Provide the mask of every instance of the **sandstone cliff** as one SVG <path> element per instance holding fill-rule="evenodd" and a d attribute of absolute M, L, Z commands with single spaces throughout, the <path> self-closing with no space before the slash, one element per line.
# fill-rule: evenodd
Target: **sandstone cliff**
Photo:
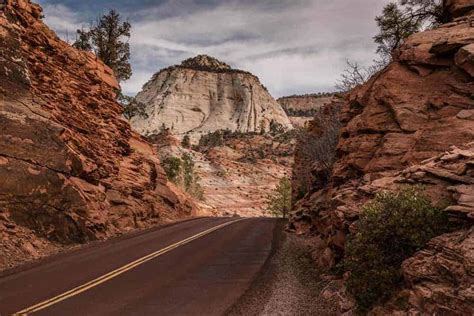
<path fill-rule="evenodd" d="M 450 204 L 445 210 L 454 219 L 472 227 L 474 207 L 474 165 L 472 161 L 474 133 L 474 72 L 474 27 L 472 27 L 474 2 L 453 0 L 445 2 L 451 9 L 452 21 L 435 29 L 416 34 L 408 38 L 388 67 L 373 77 L 367 83 L 351 92 L 343 106 L 340 118 L 343 125 L 337 149 L 337 158 L 330 178 L 316 177 L 311 189 L 303 199 L 298 202 L 290 226 L 300 232 L 312 231 L 318 236 L 316 261 L 319 266 L 328 268 L 338 262 L 343 254 L 346 237 L 359 214 L 361 205 L 373 197 L 374 193 L 381 190 L 396 190 L 402 183 L 423 184 L 434 202 L 441 202 Z M 469 314 L 474 303 L 472 291 L 473 259 L 472 228 L 433 239 L 426 250 L 407 260 L 403 265 L 403 269 L 409 300 L 408 308 L 431 314 Z M 296 165 L 305 164 L 296 156 Z"/>
<path fill-rule="evenodd" d="M 159 161 L 150 145 L 130 129 L 128 123 L 121 118 L 121 107 L 115 101 L 115 94 L 118 84 L 111 70 L 89 53 L 78 51 L 59 39 L 41 20 L 42 9 L 28 0 L 5 0 L 0 5 L 0 205 L 0 269 L 14 263 L 46 254 L 66 245 L 112 236 L 132 229 L 146 227 L 168 219 L 192 214 L 193 207 L 179 191 L 169 186 Z"/>
<path fill-rule="evenodd" d="M 181 157 L 186 153 L 192 156 L 196 166 L 196 171 L 200 179 L 199 183 L 204 192 L 204 199 L 200 203 L 200 210 L 199 215 L 226 216 L 238 215 L 247 217 L 262 216 L 269 216 L 267 205 L 267 196 L 276 186 L 281 178 L 290 176 L 293 162 L 293 155 L 294 141 L 293 131 L 275 135 L 269 133 L 263 135 L 248 133 L 227 133 L 219 144 L 192 149 L 183 148 L 175 137 L 167 134 L 165 141 L 161 135 L 154 137 L 161 160 L 170 157 Z"/>
<path fill-rule="evenodd" d="M 136 100 L 146 105 L 146 111 L 148 118 L 137 116 L 131 119 L 131 123 L 134 129 L 143 135 L 157 134 L 163 126 L 171 129 L 174 134 L 181 135 L 190 132 L 195 140 L 198 135 L 219 130 L 225 130 L 245 132 L 259 132 L 263 126 L 268 131 L 271 122 L 278 123 L 291 130 L 292 126 L 281 106 L 275 101 L 266 89 L 254 75 L 244 71 L 232 69 L 227 65 L 211 57 L 204 55 L 200 55 L 185 61 L 180 65 L 169 67 L 155 74 L 137 95 Z"/>
<path fill-rule="evenodd" d="M 339 100 L 340 96 L 336 94 L 328 93 L 324 93 L 322 94 L 315 94 L 295 95 L 282 97 L 277 99 L 277 101 L 282 107 L 287 114 L 293 126 L 303 127 L 309 122 L 320 109 L 326 105 Z"/>

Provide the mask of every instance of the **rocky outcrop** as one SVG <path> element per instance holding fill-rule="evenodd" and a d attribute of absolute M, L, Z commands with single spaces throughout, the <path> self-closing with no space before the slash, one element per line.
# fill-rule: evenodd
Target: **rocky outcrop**
<path fill-rule="evenodd" d="M 191 214 L 193 207 L 179 191 L 170 187 L 151 146 L 137 134 L 132 132 L 127 122 L 122 119 L 120 105 L 114 100 L 118 84 L 111 69 L 96 59 L 93 54 L 79 51 L 62 41 L 41 21 L 42 9 L 28 0 L 5 0 L 0 6 L 0 180 L 0 268 L 28 258 L 42 255 L 62 245 L 109 237 L 132 229 L 146 227 L 167 219 Z"/>
<path fill-rule="evenodd" d="M 284 110 L 292 112 L 293 111 L 306 111 L 317 110 L 325 105 L 330 103 L 338 99 L 338 95 L 329 93 L 325 93 L 323 94 L 312 94 L 298 95 L 286 96 L 278 98 L 277 101 L 283 108 Z"/>
<path fill-rule="evenodd" d="M 303 127 L 313 118 L 315 113 L 321 109 L 324 105 L 330 104 L 339 100 L 340 96 L 338 94 L 326 93 L 315 94 L 295 95 L 282 97 L 277 99 L 277 102 L 280 104 L 287 114 L 293 126 Z"/>
<path fill-rule="evenodd" d="M 415 34 L 407 39 L 387 67 L 348 95 L 341 112 L 342 129 L 337 150 L 337 158 L 330 179 L 314 184 L 311 190 L 296 206 L 290 227 L 301 232 L 311 232 L 319 237 L 317 265 L 327 268 L 334 265 L 342 258 L 347 234 L 353 229 L 362 205 L 381 190 L 395 190 L 405 183 L 423 184 L 436 205 L 448 205 L 444 210 L 451 215 L 451 219 L 472 226 L 473 197 L 472 192 L 473 184 L 472 142 L 474 138 L 474 118 L 472 111 L 474 107 L 474 83 L 472 73 L 472 45 L 474 41 L 473 15 L 463 15 L 459 12 L 469 12 L 474 5 L 471 1 L 448 1 L 454 20 L 435 29 Z M 450 295 L 465 288 L 455 282 L 446 284 L 448 276 L 439 276 L 430 280 L 429 290 L 421 290 L 425 285 L 422 274 L 415 271 L 406 281 L 408 287 L 412 285 L 416 301 L 431 302 L 425 305 L 415 304 L 417 309 L 427 313 L 434 310 L 440 311 L 441 306 L 460 306 L 455 310 L 457 314 L 469 313 L 465 306 L 472 306 L 472 296 L 467 300 L 468 305 L 457 304 L 457 298 Z M 468 237 L 455 246 L 463 250 L 456 253 L 453 263 L 460 262 L 468 267 L 472 266 L 472 246 Z M 418 261 L 425 253 L 414 257 L 408 266 L 429 264 Z M 451 245 L 446 241 L 443 252 L 450 253 Z M 429 249 L 436 243 L 443 243 L 445 239 L 441 238 L 429 245 Z M 466 5 L 461 11 L 461 4 Z"/>
<path fill-rule="evenodd" d="M 178 140 L 174 137 L 165 133 L 153 137 L 157 143 L 156 147 L 162 161 L 169 157 L 182 157 L 184 153 L 191 155 L 195 163 L 195 170 L 199 178 L 199 184 L 203 191 L 204 199 L 200 203 L 200 216 L 227 216 L 238 215 L 246 217 L 269 216 L 267 204 L 268 195 L 277 185 L 281 178 L 290 176 L 293 159 L 293 150 L 295 140 L 291 131 L 284 134 L 272 135 L 268 133 L 264 135 L 254 134 L 226 133 L 219 144 L 191 149 L 183 148 Z"/>
<path fill-rule="evenodd" d="M 259 132 L 263 126 L 267 131 L 272 122 L 280 124 L 287 129 L 291 130 L 292 126 L 281 106 L 277 103 L 254 75 L 244 71 L 232 69 L 227 65 L 209 56 L 200 55 L 185 61 L 180 65 L 169 67 L 155 74 L 149 82 L 145 84 L 142 91 L 137 94 L 137 100 L 146 105 L 146 113 L 148 117 L 138 116 L 131 119 L 132 127 L 143 135 L 150 135 L 159 133 L 164 127 L 171 129 L 174 134 L 179 135 L 190 133 L 194 139 L 199 135 L 219 130 L 225 130 L 245 132 Z"/>
<path fill-rule="evenodd" d="M 474 281 L 474 269 L 472 264 L 474 260 L 474 228 L 469 229 L 439 236 L 430 241 L 426 248 L 405 261 L 402 266 L 403 274 L 407 289 L 398 295 L 407 298 L 412 310 L 417 311 L 422 311 L 426 314 L 435 315 L 466 315 L 471 312 L 474 305 L 474 292 L 472 288 Z"/>

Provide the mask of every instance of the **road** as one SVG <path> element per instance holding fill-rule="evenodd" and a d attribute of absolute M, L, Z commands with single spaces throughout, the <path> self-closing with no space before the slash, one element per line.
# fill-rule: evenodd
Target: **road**
<path fill-rule="evenodd" d="M 249 287 L 270 254 L 276 219 L 200 218 L 126 237 L 102 242 L 82 249 L 61 254 L 45 260 L 22 271 L 0 277 L 0 315 L 31 313 L 35 315 L 221 315 L 236 302 Z"/>

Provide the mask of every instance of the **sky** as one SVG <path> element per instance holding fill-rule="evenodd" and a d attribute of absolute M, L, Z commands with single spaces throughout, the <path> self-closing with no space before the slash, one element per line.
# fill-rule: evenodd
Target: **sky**
<path fill-rule="evenodd" d="M 124 92 L 129 95 L 137 94 L 154 73 L 170 65 L 179 64 L 182 60 L 200 54 L 207 54 L 227 63 L 236 68 L 249 71 L 258 76 L 275 98 L 287 95 L 334 91 L 334 85 L 344 69 L 347 60 L 356 61 L 362 65 L 369 66 L 375 57 L 375 47 L 372 38 L 378 31 L 374 19 L 389 0 L 133 0 L 38 0 L 44 10 L 45 22 L 62 37 L 74 41 L 76 29 L 86 26 L 99 15 L 114 9 L 131 22 L 132 28 L 130 42 L 133 77 L 121 84 Z"/>

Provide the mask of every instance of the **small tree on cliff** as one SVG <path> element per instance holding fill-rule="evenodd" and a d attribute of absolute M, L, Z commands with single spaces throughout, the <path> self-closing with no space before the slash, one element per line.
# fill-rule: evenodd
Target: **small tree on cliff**
<path fill-rule="evenodd" d="M 137 101 L 135 97 L 132 97 L 125 95 L 121 92 L 120 91 L 117 97 L 117 101 L 122 105 L 123 109 L 123 116 L 129 121 L 132 117 L 139 116 L 143 118 L 148 118 L 148 114 L 146 112 L 146 106 L 144 103 Z"/>
<path fill-rule="evenodd" d="M 290 181 L 287 177 L 283 177 L 280 181 L 278 185 L 268 197 L 267 200 L 268 207 L 273 216 L 278 217 L 287 218 L 288 214 L 291 209 L 291 185 Z"/>
<path fill-rule="evenodd" d="M 426 28 L 430 28 L 448 21 L 443 8 L 442 0 L 400 0 L 398 4 L 393 2 L 386 5 L 383 10 L 382 15 L 376 17 L 376 22 L 379 28 L 379 33 L 374 37 L 374 41 L 378 44 L 377 51 L 382 57 L 389 60 L 393 51 L 399 47 L 407 37 Z"/>
<path fill-rule="evenodd" d="M 379 29 L 379 33 L 373 38 L 377 45 L 377 52 L 381 58 L 374 60 L 373 66 L 367 67 L 362 67 L 356 62 L 352 61 L 348 61 L 345 69 L 340 78 L 336 84 L 336 89 L 344 92 L 349 91 L 365 82 L 382 69 L 391 61 L 393 52 L 402 45 L 405 39 L 409 36 L 424 29 L 433 27 L 449 21 L 449 17 L 444 10 L 442 0 L 400 0 L 397 2 L 391 2 L 384 7 L 381 15 L 376 17 L 375 20 Z"/>
<path fill-rule="evenodd" d="M 121 81 L 129 79 L 133 73 L 129 62 L 130 56 L 130 49 L 128 41 L 130 34 L 131 24 L 127 21 L 122 22 L 118 12 L 111 10 L 108 14 L 101 16 L 95 23 L 91 23 L 89 30 L 77 30 L 77 38 L 73 46 L 79 49 L 92 51 L 107 65 L 112 68 L 118 80 Z"/>

